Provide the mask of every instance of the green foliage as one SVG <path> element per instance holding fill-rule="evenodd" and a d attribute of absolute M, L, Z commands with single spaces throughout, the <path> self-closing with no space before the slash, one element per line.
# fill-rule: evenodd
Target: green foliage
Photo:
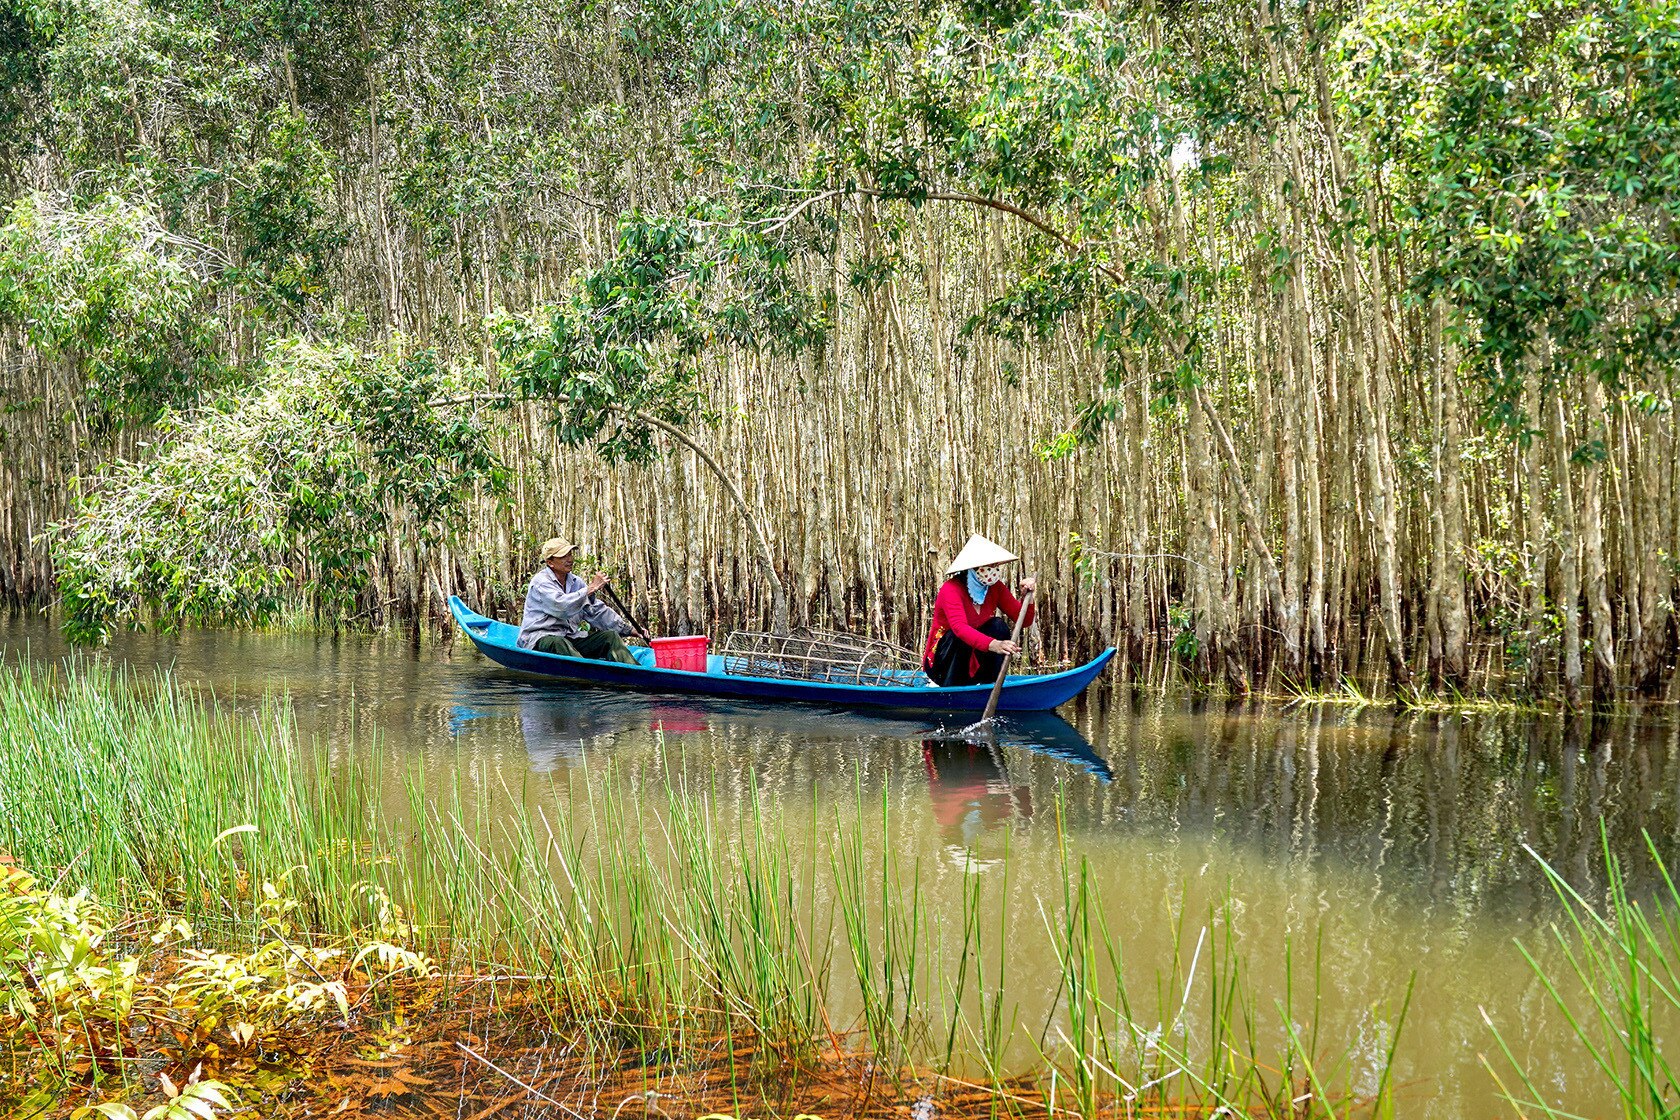
<path fill-rule="evenodd" d="M 1673 224 L 1680 215 L 1680 8 L 1670 0 L 1621 0 L 1606 4 L 1566 0 L 1459 0 L 1446 4 L 1388 0 L 1370 7 L 1344 34 L 1340 53 L 1348 76 L 1343 106 L 1367 136 L 1367 166 L 1380 170 L 1404 202 L 1403 231 L 1427 263 L 1415 281 L 1420 293 L 1442 295 L 1455 307 L 1489 419 L 1518 431 L 1532 424 L 1522 407 L 1524 372 L 1538 369 L 1545 385 L 1583 374 L 1620 387 L 1648 378 L 1664 382 L 1680 353 L 1680 322 L 1672 298 L 1680 279 L 1680 259 L 1673 251 Z"/>
<path fill-rule="evenodd" d="M 1188 606 L 1177 602 L 1168 606 L 1168 624 L 1172 631 L 1170 646 L 1172 653 L 1186 664 L 1194 664 L 1201 654 L 1201 645 L 1196 626 L 1196 613 Z"/>
<path fill-rule="evenodd" d="M 53 545 L 68 634 L 79 640 L 98 641 L 118 627 L 140 625 L 153 616 L 166 627 L 184 621 L 256 624 L 273 617 L 290 595 L 303 591 L 334 616 L 352 610 L 392 520 L 405 519 L 423 542 L 443 539 L 453 510 L 480 488 L 498 492 L 506 478 L 488 446 L 488 425 L 475 411 L 437 402 L 479 386 L 472 376 L 444 366 L 429 352 L 405 353 L 397 346 L 371 355 L 294 340 L 275 343 L 252 388 L 228 394 L 192 414 L 167 414 L 160 426 L 165 442 L 158 453 L 135 461 L 114 463 L 77 498 L 74 520 L 56 527 Z"/>
<path fill-rule="evenodd" d="M 109 931 L 85 891 L 66 897 L 37 891 L 32 878 L 16 868 L 0 868 L 0 991 L 5 996 L 0 1012 L 12 1017 L 74 1019 L 94 1038 L 121 1031 L 133 1011 L 135 961 L 108 961 L 101 947 Z"/>
<path fill-rule="evenodd" d="M 232 1108 L 225 1091 L 227 1087 L 215 1081 L 195 1081 L 174 1092 L 166 1102 L 141 1114 L 124 1102 L 107 1102 L 77 1110 L 72 1114 L 73 1120 L 99 1115 L 114 1120 L 213 1120 L 218 1110 L 226 1111 Z"/>
<path fill-rule="evenodd" d="M 962 328 L 963 336 L 968 337 L 982 330 L 1020 345 L 1030 338 L 1039 341 L 1047 340 L 1067 315 L 1088 304 L 1092 293 L 1094 275 L 1088 263 L 1048 260 L 1032 273 L 1016 278 L 1005 293 L 988 302 L 979 313 L 966 320 Z"/>
<path fill-rule="evenodd" d="M 614 256 L 600 267 L 580 275 L 569 298 L 523 316 L 499 315 L 489 324 L 507 376 L 508 398 L 547 402 L 559 437 L 570 444 L 594 443 L 606 459 L 645 463 L 658 453 L 648 415 L 679 427 L 706 417 L 701 379 L 706 348 L 720 338 L 745 347 L 794 352 L 821 344 L 828 326 L 820 309 L 789 276 L 791 254 L 771 232 L 759 232 L 760 223 L 631 215 L 620 222 Z M 726 213 L 713 207 L 704 212 L 718 218 Z"/>
<path fill-rule="evenodd" d="M 211 348 L 212 321 L 204 299 L 219 263 L 209 247 L 170 233 L 149 204 L 111 194 L 88 208 L 76 208 L 62 199 L 35 193 L 11 205 L 0 228 L 0 322 L 16 325 L 42 356 L 67 363 L 77 374 L 94 426 L 108 429 L 153 418 L 167 406 L 189 403 L 223 375 Z"/>
<path fill-rule="evenodd" d="M 215 245 L 229 275 L 264 313 L 296 315 L 317 305 L 346 234 L 335 195 L 337 162 L 292 98 L 310 96 L 336 107 L 347 90 L 361 83 L 359 67 L 343 74 L 352 12 L 312 0 L 235 3 L 194 2 L 167 8 L 121 0 L 60 0 L 21 8 L 33 68 L 26 74 L 38 89 L 16 129 L 76 169 L 73 191 L 82 200 L 108 192 L 134 193 L 140 183 L 161 225 L 173 231 L 191 229 Z M 6 25 L 0 21 L 0 65 L 5 65 Z M 338 56 L 322 56 L 336 44 Z"/>
<path fill-rule="evenodd" d="M 27 149 L 44 77 L 41 61 L 41 45 L 21 4 L 0 5 L 0 175 L 8 182 L 16 182 L 19 156 Z"/>
<path fill-rule="evenodd" d="M 311 133 L 305 119 L 288 109 L 274 112 L 258 149 L 260 154 L 248 174 L 237 183 L 233 194 L 235 211 L 243 230 L 242 260 L 233 277 L 249 289 L 264 309 L 296 313 L 311 306 L 325 294 L 330 268 L 347 235 L 331 206 L 334 160 Z"/>
<path fill-rule="evenodd" d="M 26 0 L 20 6 L 33 32 L 45 95 L 33 125 L 40 138 L 88 173 L 98 190 L 118 189 L 138 165 L 164 172 L 199 162 L 191 157 L 191 136 L 177 129 L 187 119 L 218 110 L 218 103 L 247 77 L 245 69 L 218 57 L 216 29 L 176 13 L 125 0 Z"/>
<path fill-rule="evenodd" d="M 164 985 L 159 995 L 198 1034 L 208 1037 L 221 1027 L 241 1049 L 271 1045 L 301 1019 L 334 1015 L 342 1024 L 351 1017 L 349 978 L 359 969 L 370 979 L 404 973 L 424 978 L 437 971 L 429 958 L 387 938 L 412 935 L 412 928 L 390 917 L 395 910 L 382 888 L 362 884 L 385 920 L 370 938 L 349 946 L 298 944 L 307 932 L 297 929 L 292 917 L 299 904 L 282 883 L 263 882 L 257 899 L 258 943 L 254 949 L 236 953 L 198 948 L 185 948 L 175 979 Z"/>
<path fill-rule="evenodd" d="M 76 1109 L 74 1118 L 101 1116 L 131 1120 L 210 1120 L 218 1110 L 231 1110 L 227 1083 L 202 1077 L 205 1060 L 238 1067 L 240 1054 L 261 1055 L 264 1065 L 283 1067 L 291 1039 L 334 1020 L 346 1025 L 352 1013 L 352 984 L 382 981 L 401 974 L 423 979 L 437 975 L 432 959 L 400 942 L 414 935 L 381 887 L 361 883 L 379 918 L 374 926 L 344 940 L 319 944 L 290 920 L 298 904 L 281 883 L 262 882 L 254 910 L 256 946 L 233 952 L 197 947 L 194 926 L 180 917 L 165 918 L 149 941 L 159 950 L 146 957 L 113 955 L 105 948 L 110 926 L 84 890 L 70 897 L 38 887 L 30 875 L 11 867 L 0 870 L 0 1019 L 13 1039 L 31 1039 L 59 1063 L 41 1071 L 61 1096 L 71 1085 L 51 1083 L 54 1073 L 87 1062 L 93 1067 L 133 1054 L 136 1038 L 154 1036 L 187 1040 L 187 1049 L 177 1056 L 194 1071 L 180 1088 L 164 1073 L 159 1078 L 167 1100 L 142 1116 L 124 1101 L 105 1101 Z M 221 1062 L 225 1049 L 233 1061 Z"/>
<path fill-rule="evenodd" d="M 646 411 L 680 424 L 702 410 L 698 359 L 708 337 L 701 297 L 703 279 L 689 267 L 700 238 L 694 226 L 684 221 L 628 219 L 620 224 L 617 255 L 603 267 L 581 278 L 569 299 L 523 317 L 499 316 L 490 326 L 514 396 L 554 402 L 554 424 L 561 440 L 570 443 L 598 442 L 606 458 L 636 462 L 651 459 L 656 453 L 650 426 L 632 421 L 631 414 Z"/>

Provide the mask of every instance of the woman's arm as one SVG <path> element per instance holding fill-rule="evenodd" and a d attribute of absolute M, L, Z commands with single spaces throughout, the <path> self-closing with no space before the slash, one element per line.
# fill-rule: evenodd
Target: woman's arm
<path fill-rule="evenodd" d="M 1021 602 L 1017 600 L 1010 588 L 1000 581 L 994 587 L 999 601 L 997 605 L 1013 623 L 1019 616 L 1022 608 Z M 1023 630 L 1032 625 L 1036 617 L 1036 604 L 1027 608 L 1026 617 L 1021 626 Z"/>

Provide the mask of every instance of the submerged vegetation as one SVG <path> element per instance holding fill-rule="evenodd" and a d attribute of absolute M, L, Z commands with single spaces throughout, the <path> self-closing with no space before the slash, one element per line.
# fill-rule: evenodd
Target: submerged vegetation
<path fill-rule="evenodd" d="M 1157 655 L 1241 691 L 1266 674 L 1321 690 L 1351 675 L 1404 688 L 1590 697 L 1661 693 L 1673 672 L 1680 523 L 1671 371 L 1680 345 L 1672 224 L 1680 205 L 1680 49 L 1673 0 L 1457 0 L 1453 3 L 898 3 L 822 0 L 789 8 L 666 0 L 625 9 L 561 0 L 285 4 L 259 0 L 17 0 L 0 9 L 0 434 L 0 592 L 21 598 L 60 593 L 73 631 L 93 640 L 119 626 L 255 620 L 302 602 L 324 623 L 436 617 L 448 591 L 506 609 L 537 542 L 561 527 L 621 573 L 655 626 L 704 630 L 772 616 L 909 636 L 921 628 L 943 556 L 974 529 L 1008 542 L 1039 574 L 1052 654 L 1113 642 L 1140 676 Z"/>
<path fill-rule="evenodd" d="M 302 760 L 281 708 L 222 717 L 163 678 L 140 681 L 74 662 L 62 673 L 22 667 L 0 676 L 7 721 L 0 728 L 0 844 L 37 878 L 9 869 L 0 908 L 5 1000 L 4 1104 L 144 1102 L 196 1082 L 263 1116 L 375 1099 L 416 1112 L 460 1105 L 463 1079 L 488 1101 L 558 1101 L 562 1112 L 597 1100 L 652 1112 L 661 1096 L 738 1115 L 753 1101 L 826 1116 L 883 1114 L 926 1097 L 944 1113 L 1119 1115 L 1387 1116 L 1395 1089 L 1388 1076 L 1404 1015 L 1405 992 L 1383 1011 L 1385 1048 L 1373 1055 L 1318 1035 L 1312 949 L 1288 950 L 1297 967 L 1282 991 L 1260 991 L 1248 975 L 1237 910 L 1160 915 L 1178 924 L 1177 949 L 1158 974 L 1126 959 L 1084 862 L 1063 849 L 1061 882 L 1049 887 L 1040 950 L 1059 962 L 1061 990 L 1046 1022 L 1021 1022 L 988 884 L 1009 877 L 1008 862 L 968 878 L 961 914 L 933 914 L 920 892 L 918 870 L 862 842 L 863 818 L 801 859 L 782 837 L 785 824 L 753 796 L 731 817 L 707 790 L 672 790 L 658 814 L 637 788 L 658 775 L 620 774 L 604 788 L 424 788 L 419 773 L 379 774 L 399 756 L 375 750 L 372 764 Z"/>

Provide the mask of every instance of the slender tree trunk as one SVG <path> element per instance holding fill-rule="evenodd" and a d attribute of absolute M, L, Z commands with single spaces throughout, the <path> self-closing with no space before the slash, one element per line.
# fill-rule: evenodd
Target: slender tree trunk
<path fill-rule="evenodd" d="M 1456 363 L 1445 363 L 1442 369 L 1444 429 L 1440 499 L 1444 509 L 1445 581 L 1443 587 L 1443 667 L 1445 680 L 1454 687 L 1462 688 L 1468 684 L 1469 658 L 1469 621 L 1466 603 L 1465 560 L 1467 553 L 1465 494 L 1461 472 L 1462 436 Z M 1440 308 L 1438 302 L 1434 308 L 1438 329 Z"/>
<path fill-rule="evenodd" d="M 1547 630 L 1547 540 L 1549 533 L 1543 506 L 1544 496 L 1541 440 L 1536 436 L 1528 439 L 1519 459 L 1518 475 L 1513 481 L 1518 488 L 1516 500 L 1520 500 L 1525 510 L 1526 547 L 1524 577 L 1525 589 L 1525 640 L 1527 653 L 1526 674 L 1530 692 L 1536 694 L 1541 691 L 1544 667 L 1540 654 Z M 1544 406 L 1537 377 L 1531 373 L 1525 379 L 1525 397 L 1537 416 L 1541 414 Z"/>
<path fill-rule="evenodd" d="M 1582 476 L 1582 550 L 1584 555 L 1585 589 L 1592 632 L 1592 651 L 1594 667 L 1593 690 L 1596 699 L 1609 700 L 1614 694 L 1617 678 L 1614 634 L 1605 559 L 1601 485 L 1603 455 L 1591 455 Z M 1596 426 L 1608 440 L 1610 435 L 1603 405 L 1602 386 L 1596 377 L 1588 374 L 1585 385 L 1585 423 L 1589 432 Z"/>
<path fill-rule="evenodd" d="M 1559 394 L 1553 397 L 1550 409 L 1554 463 L 1557 476 L 1557 505 L 1560 535 L 1559 554 L 1560 607 L 1563 629 L 1562 677 L 1566 704 L 1573 709 L 1580 706 L 1583 670 L 1580 617 L 1580 579 L 1577 559 L 1578 539 L 1570 472 L 1570 457 L 1563 400 Z"/>
<path fill-rule="evenodd" d="M 1465 521 L 1463 486 L 1461 475 L 1461 433 L 1456 368 L 1446 355 L 1443 338 L 1443 306 L 1440 299 L 1431 300 L 1429 312 L 1430 351 L 1436 380 L 1435 402 L 1438 437 L 1435 458 L 1436 491 L 1433 505 L 1436 520 L 1435 561 L 1441 647 L 1439 682 L 1449 688 L 1464 689 L 1468 664 L 1468 624 L 1464 581 Z"/>

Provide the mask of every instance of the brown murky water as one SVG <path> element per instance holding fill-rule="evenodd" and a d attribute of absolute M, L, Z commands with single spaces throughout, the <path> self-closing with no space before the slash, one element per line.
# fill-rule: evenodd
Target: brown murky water
<path fill-rule="evenodd" d="M 1680 849 L 1680 726 L 1667 708 L 1578 721 L 1536 715 L 1395 715 L 1385 710 L 1193 701 L 1114 691 L 1004 728 L 995 749 L 944 740 L 940 720 L 570 689 L 500 671 L 465 644 L 417 648 L 393 638 L 195 632 L 178 638 L 126 635 L 107 654 L 145 668 L 169 666 L 238 708 L 282 689 L 292 700 L 301 730 L 335 751 L 370 737 L 437 772 L 587 778 L 602 767 L 647 765 L 715 790 L 722 811 L 740 807 L 753 789 L 787 821 L 795 849 L 858 819 L 860 788 L 866 834 L 919 873 L 930 912 L 957 924 L 966 876 L 988 879 L 987 905 L 1011 947 L 1043 946 L 1043 923 L 1061 899 L 1057 804 L 1072 858 L 1086 857 L 1134 985 L 1153 992 L 1152 975 L 1197 939 L 1211 909 L 1227 899 L 1250 979 L 1263 1004 L 1282 997 L 1286 944 L 1294 945 L 1297 986 L 1321 946 L 1319 1031 L 1353 1053 L 1355 1081 L 1371 1075 L 1393 1031 L 1393 1013 L 1411 977 L 1416 983 L 1396 1060 L 1402 1115 L 1445 1118 L 1508 1115 L 1481 1057 L 1505 1072 L 1485 1011 L 1558 1106 L 1597 1116 L 1618 1108 L 1516 947 L 1519 938 L 1551 966 L 1560 963 L 1544 932 L 1560 911 L 1526 844 L 1590 898 L 1603 894 L 1599 826 L 1643 886 L 1651 879 L 1642 834 L 1648 831 L 1667 859 Z M 1020 1014 L 1012 1054 L 1030 1056 L 1058 992 L 1059 964 L 1041 949 L 1012 952 L 1006 966 Z M 6 656 L 58 657 L 65 649 L 50 625 L 36 618 L 0 622 Z"/>

